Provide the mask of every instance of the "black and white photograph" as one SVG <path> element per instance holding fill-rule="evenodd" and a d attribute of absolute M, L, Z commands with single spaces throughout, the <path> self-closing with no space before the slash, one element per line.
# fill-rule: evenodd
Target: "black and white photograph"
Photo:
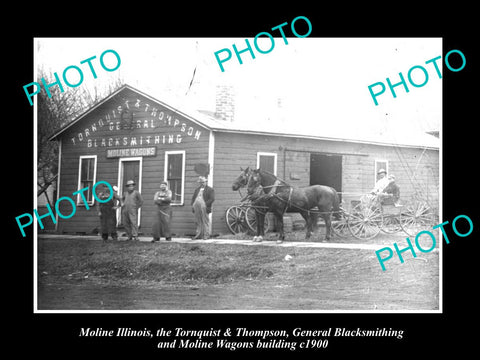
<path fill-rule="evenodd" d="M 4 104 L 8 112 L 3 131 L 4 184 L 7 232 L 3 254 L 10 260 L 4 270 L 10 319 L 5 326 L 7 351 L 28 348 L 51 359 L 67 357 L 169 357 L 173 355 L 220 356 L 291 355 L 301 358 L 340 358 L 343 354 L 374 357 L 400 355 L 429 357 L 452 350 L 460 356 L 473 353 L 476 333 L 474 325 L 478 227 L 478 208 L 475 182 L 477 62 L 472 27 L 465 5 L 444 5 L 449 11 L 441 17 L 421 11 L 404 3 L 378 9 L 373 3 L 333 12 L 320 5 L 298 11 L 286 3 L 262 13 L 259 8 L 226 4 L 219 8 L 203 4 L 200 11 L 189 5 L 175 13 L 164 6 L 116 5 L 122 14 L 116 15 L 112 4 L 104 14 L 97 5 L 54 17 L 44 3 L 41 10 L 25 9 L 35 20 L 25 18 L 5 34 L 16 42 L 15 54 L 5 52 L 9 86 L 4 86 Z"/>
<path fill-rule="evenodd" d="M 43 86 L 45 90 L 35 95 L 37 111 L 37 169 L 39 225 L 37 239 L 37 311 L 284 311 L 436 312 L 441 310 L 441 274 L 439 224 L 441 206 L 440 147 L 442 109 L 441 38 L 340 38 L 276 37 L 266 34 L 250 40 L 239 38 L 193 38 L 177 39 L 147 38 L 35 38 L 35 59 L 38 82 L 30 87 L 30 93 Z M 309 30 L 309 19 L 299 18 L 294 24 L 303 24 L 302 34 Z"/>

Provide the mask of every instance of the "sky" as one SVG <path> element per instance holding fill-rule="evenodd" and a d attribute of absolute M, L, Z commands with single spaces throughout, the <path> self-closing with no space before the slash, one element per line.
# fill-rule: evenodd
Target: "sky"
<path fill-rule="evenodd" d="M 241 55 L 244 64 L 239 64 L 232 47 L 234 43 L 240 51 L 246 47 L 245 38 L 37 38 L 35 42 L 35 63 L 47 73 L 61 75 L 67 66 L 75 65 L 84 70 L 84 81 L 80 86 L 101 87 L 118 77 L 137 89 L 173 106 L 215 111 L 215 89 L 217 85 L 232 85 L 235 92 L 235 121 L 247 122 L 269 121 L 274 126 L 289 129 L 301 126 L 318 133 L 330 129 L 347 132 L 388 132 L 408 134 L 440 129 L 442 116 L 442 84 L 432 64 L 424 64 L 429 60 L 442 54 L 442 38 L 288 38 L 288 44 L 281 38 L 274 38 L 274 48 L 267 54 L 260 54 L 254 47 L 253 39 L 248 39 L 256 56 L 253 60 L 248 51 Z M 399 72 L 407 79 L 408 70 L 419 64 L 428 71 L 429 79 L 423 87 L 414 87 L 407 83 L 410 90 L 407 94 L 402 86 L 396 86 L 397 97 L 393 98 L 387 85 L 386 77 L 394 84 L 400 81 Z M 110 72 L 103 71 L 99 63 L 100 54 L 109 49 L 115 50 L 121 56 L 121 64 L 117 71 Z M 367 86 L 381 81 L 387 87 L 385 93 L 377 97 L 379 105 L 375 106 Z M 223 64 L 225 71 L 221 72 L 214 53 L 227 47 L 232 53 L 232 58 Z M 87 65 L 79 62 L 95 55 L 98 57 L 92 61 L 97 73 L 97 79 L 93 79 Z M 417 69 L 411 73 L 417 85 L 426 80 L 421 70 Z M 261 49 L 267 49 L 272 45 L 266 36 L 257 43 Z"/>

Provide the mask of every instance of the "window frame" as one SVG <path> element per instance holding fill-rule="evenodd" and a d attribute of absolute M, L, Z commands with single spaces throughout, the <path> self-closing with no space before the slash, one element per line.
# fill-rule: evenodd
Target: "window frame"
<path fill-rule="evenodd" d="M 95 205 L 95 198 L 93 194 L 93 188 L 96 182 L 97 166 L 97 155 L 80 155 L 79 158 L 78 179 L 77 188 L 77 192 L 85 187 L 82 183 L 82 164 L 83 160 L 90 159 L 94 159 L 93 172 L 92 188 L 90 189 L 91 199 L 87 199 L 87 204 L 91 206 Z M 82 198 L 82 194 L 85 195 L 84 192 L 77 194 L 77 198 L 76 203 L 77 206 L 86 206 Z"/>
<path fill-rule="evenodd" d="M 274 157 L 274 169 L 273 173 L 276 177 L 277 175 L 277 157 L 278 157 L 277 153 L 269 152 L 257 152 L 257 162 L 256 167 L 257 169 L 260 168 L 260 157 L 263 156 L 267 156 Z"/>
<path fill-rule="evenodd" d="M 182 155 L 182 168 L 181 175 L 182 173 L 181 184 L 181 189 L 180 198 L 181 198 L 180 202 L 174 202 L 172 198 L 171 206 L 183 206 L 185 203 L 185 171 L 186 155 L 186 151 L 184 150 L 172 150 L 170 151 L 165 151 L 164 168 L 164 178 L 163 180 L 168 182 L 168 170 L 169 160 L 168 162 L 169 155 L 173 155 L 180 154 Z"/>

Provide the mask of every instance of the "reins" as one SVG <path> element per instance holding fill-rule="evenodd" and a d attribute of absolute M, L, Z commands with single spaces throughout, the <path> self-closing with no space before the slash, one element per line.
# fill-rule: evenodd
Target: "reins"
<path fill-rule="evenodd" d="M 306 209 L 292 203 L 292 195 L 294 187 L 287 183 L 283 180 L 279 178 L 276 175 L 263 171 L 275 177 L 277 179 L 273 185 L 265 186 L 262 188 L 270 188 L 278 186 L 277 181 L 281 182 L 285 185 L 281 185 L 289 188 L 288 200 L 278 194 L 277 192 L 273 193 L 269 193 L 262 196 L 263 197 L 275 197 L 279 200 L 285 203 L 285 207 L 282 214 L 285 214 L 288 208 L 294 208 L 302 212 L 312 213 L 317 214 L 328 214 L 341 213 L 345 212 L 342 209 L 337 211 L 322 211 L 318 210 Z"/>
<path fill-rule="evenodd" d="M 291 199 L 292 197 L 294 187 L 283 180 L 279 178 L 273 174 L 263 170 L 263 172 L 272 175 L 276 179 L 274 184 L 265 186 L 261 186 L 264 194 L 260 196 L 252 202 L 257 202 L 263 200 L 267 198 L 275 197 L 279 200 L 285 203 L 285 207 L 283 213 L 284 215 L 289 208 L 294 208 L 306 212 L 316 214 L 327 214 L 342 213 L 345 211 L 341 207 L 339 211 L 322 211 L 310 209 L 305 209 L 292 203 Z M 288 199 L 282 198 L 277 192 L 273 193 L 265 193 L 265 189 L 270 189 L 278 186 L 289 187 L 289 192 Z M 247 178 L 247 184 L 239 187 L 238 192 L 241 197 L 242 202 L 248 199 L 252 201 L 251 198 L 252 194 L 247 194 L 245 197 L 241 192 L 241 188 L 247 185 L 250 178 L 253 175 L 248 173 Z M 261 212 L 262 214 L 266 214 L 268 212 L 269 206 L 260 206 L 251 204 L 247 205 L 255 209 L 255 211 Z M 264 212 L 259 210 L 261 209 L 263 210 L 268 209 Z M 277 183 L 277 181 L 282 183 L 281 185 Z"/>
<path fill-rule="evenodd" d="M 288 208 L 289 207 L 296 208 L 296 209 L 310 213 L 319 214 L 326 214 L 343 213 L 344 211 L 345 210 L 331 211 L 322 211 L 310 209 L 306 209 L 299 206 L 291 203 L 291 194 L 293 191 L 293 187 L 292 190 L 289 195 L 289 199 L 287 200 L 283 198 L 277 194 L 271 194 L 279 200 L 287 204 L 283 213 L 285 213 Z"/>

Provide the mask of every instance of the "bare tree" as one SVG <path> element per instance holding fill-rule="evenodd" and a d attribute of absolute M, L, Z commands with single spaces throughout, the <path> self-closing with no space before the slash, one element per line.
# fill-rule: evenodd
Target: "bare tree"
<path fill-rule="evenodd" d="M 40 188 L 37 194 L 39 197 L 56 178 L 58 171 L 58 142 L 48 140 L 55 132 L 73 120 L 87 109 L 102 99 L 122 86 L 122 80 L 118 76 L 115 80 L 107 84 L 101 89 L 97 86 L 91 91 L 86 87 L 64 88 L 63 93 L 58 86 L 53 86 L 49 89 L 51 96 L 50 98 L 44 88 L 37 95 L 36 102 L 37 100 L 37 165 L 38 185 Z M 39 78 L 36 82 L 41 83 L 40 79 L 43 77 L 48 84 L 55 82 L 45 72 L 42 68 L 39 72 Z M 50 198 L 46 200 L 50 203 Z"/>

